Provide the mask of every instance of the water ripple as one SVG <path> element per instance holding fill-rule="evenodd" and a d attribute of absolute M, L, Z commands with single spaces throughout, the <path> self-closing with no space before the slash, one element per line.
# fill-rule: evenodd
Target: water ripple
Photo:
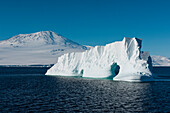
<path fill-rule="evenodd" d="M 9 112 L 170 112 L 170 82 L 161 82 L 139 83 L 115 82 L 108 80 L 91 79 L 68 77 L 63 77 L 41 76 L 0 76 L 0 109 L 2 113 Z"/>

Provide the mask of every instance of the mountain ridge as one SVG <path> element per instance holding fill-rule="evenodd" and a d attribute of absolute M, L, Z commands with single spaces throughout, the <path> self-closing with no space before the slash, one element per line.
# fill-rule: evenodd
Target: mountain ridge
<path fill-rule="evenodd" d="M 6 40 L 0 41 L 0 52 L 1 50 L 0 59 L 0 65 L 43 65 L 54 64 L 57 60 L 58 57 L 66 53 L 75 52 L 81 52 L 87 50 L 88 48 L 62 36 L 54 32 L 50 31 L 40 31 L 42 32 L 38 32 L 29 34 L 20 34 L 12 37 Z"/>
<path fill-rule="evenodd" d="M 86 47 L 79 44 L 58 34 L 52 31 L 41 31 L 39 32 L 27 34 L 20 34 L 12 37 L 6 40 L 2 41 L 0 41 L 0 45 L 7 47 L 23 47 L 28 46 L 26 47 L 30 46 L 28 47 L 34 46 L 55 45 L 65 46 L 65 47 L 69 46 L 73 48 L 79 47 L 79 46 L 83 47 L 84 50 Z"/>

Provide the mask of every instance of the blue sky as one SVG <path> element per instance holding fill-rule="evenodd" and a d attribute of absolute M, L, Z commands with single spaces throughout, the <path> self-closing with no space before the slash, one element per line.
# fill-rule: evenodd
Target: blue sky
<path fill-rule="evenodd" d="M 7 39 L 15 35 L 34 32 L 50 30 L 58 33 L 67 38 L 84 45 L 104 45 L 111 42 L 124 39 L 122 37 L 137 37 L 143 39 L 143 50 L 149 51 L 151 55 L 160 55 L 170 57 L 170 0 L 0 0 L 0 40 Z"/>

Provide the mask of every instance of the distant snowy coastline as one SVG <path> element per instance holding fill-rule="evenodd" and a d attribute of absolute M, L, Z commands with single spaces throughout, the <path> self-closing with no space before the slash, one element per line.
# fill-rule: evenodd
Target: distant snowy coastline
<path fill-rule="evenodd" d="M 0 65 L 0 67 L 51 67 L 55 64 L 50 64 L 48 65 Z"/>
<path fill-rule="evenodd" d="M 158 66 L 156 67 L 163 66 L 170 66 L 170 58 L 165 57 L 161 56 L 152 56 L 151 55 L 152 59 L 153 66 Z"/>

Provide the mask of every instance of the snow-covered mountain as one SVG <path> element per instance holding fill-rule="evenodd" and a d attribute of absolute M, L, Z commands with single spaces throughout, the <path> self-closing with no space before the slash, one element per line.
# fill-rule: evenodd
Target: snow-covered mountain
<path fill-rule="evenodd" d="M 170 66 L 170 58 L 165 57 L 161 56 L 152 56 L 151 55 L 152 59 L 153 66 Z"/>
<path fill-rule="evenodd" d="M 8 40 L 0 41 L 0 53 L 1 51 L 0 58 L 0 65 L 37 65 L 39 64 L 44 65 L 49 64 L 53 64 L 57 61 L 57 57 L 58 57 L 66 53 L 75 52 L 79 52 L 83 51 L 87 49 L 87 47 L 81 45 L 66 38 L 61 36 L 54 32 L 50 31 L 42 31 L 40 32 L 28 34 L 21 34 L 14 36 Z"/>
<path fill-rule="evenodd" d="M 35 47 L 49 45 L 53 45 L 69 47 L 74 48 L 82 48 L 84 49 L 85 47 L 64 37 L 61 36 L 54 32 L 50 31 L 42 31 L 40 32 L 28 34 L 21 34 L 14 36 L 11 38 L 7 40 L 3 41 L 0 42 L 0 45 L 4 47 Z"/>

